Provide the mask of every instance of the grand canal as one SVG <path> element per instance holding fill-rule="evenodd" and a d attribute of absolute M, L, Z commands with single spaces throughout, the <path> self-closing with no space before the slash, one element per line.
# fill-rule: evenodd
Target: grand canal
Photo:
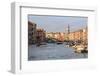
<path fill-rule="evenodd" d="M 29 61 L 34 60 L 48 60 L 63 59 L 77 59 L 84 58 L 88 58 L 88 54 L 77 53 L 73 52 L 76 50 L 71 47 L 66 47 L 66 45 L 65 44 L 61 44 L 57 45 L 59 44 L 48 43 L 50 44 L 42 45 L 38 47 L 35 45 L 30 45 L 28 48 L 28 59 Z"/>

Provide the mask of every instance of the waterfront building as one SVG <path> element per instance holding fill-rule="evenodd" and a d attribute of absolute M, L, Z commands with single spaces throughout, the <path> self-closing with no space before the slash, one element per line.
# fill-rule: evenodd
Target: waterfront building
<path fill-rule="evenodd" d="M 32 44 L 36 43 L 36 27 L 37 25 L 35 23 L 28 21 L 28 44 Z"/>
<path fill-rule="evenodd" d="M 36 32 L 37 42 L 39 37 L 40 42 L 44 42 L 46 38 L 46 31 L 45 33 L 44 29 L 36 29 Z"/>

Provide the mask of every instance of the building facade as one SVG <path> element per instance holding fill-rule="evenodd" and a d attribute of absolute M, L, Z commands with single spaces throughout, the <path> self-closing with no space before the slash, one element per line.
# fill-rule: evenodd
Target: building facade
<path fill-rule="evenodd" d="M 28 21 L 28 44 L 35 44 L 36 42 L 36 27 L 37 25 L 35 23 Z"/>
<path fill-rule="evenodd" d="M 61 32 L 48 32 L 50 33 L 46 33 L 46 38 L 57 39 L 55 40 L 64 41 L 65 39 L 65 33 Z"/>
<path fill-rule="evenodd" d="M 86 41 L 87 39 L 87 35 L 88 37 L 87 32 L 88 34 L 87 28 L 83 28 L 85 29 L 80 29 L 76 31 L 68 33 L 67 34 L 63 32 L 52 32 L 46 33 L 46 38 L 54 38 L 61 41 L 67 40 L 76 41 Z"/>
<path fill-rule="evenodd" d="M 43 42 L 44 42 L 46 38 L 46 31 L 45 33 L 44 29 L 36 29 L 36 36 L 37 40 L 36 41 L 40 40 L 38 41 Z"/>
<path fill-rule="evenodd" d="M 70 32 L 68 38 L 69 36 L 69 40 L 76 41 L 80 41 L 88 43 L 87 42 L 88 33 L 87 28 L 83 28 L 85 29 L 80 29 L 74 32 Z"/>

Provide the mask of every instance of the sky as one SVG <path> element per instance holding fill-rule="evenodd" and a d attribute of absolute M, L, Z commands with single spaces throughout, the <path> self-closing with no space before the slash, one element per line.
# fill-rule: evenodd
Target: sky
<path fill-rule="evenodd" d="M 79 29 L 85 28 L 87 26 L 88 18 L 86 17 L 70 16 L 49 16 L 43 15 L 45 16 L 41 15 L 28 15 L 28 21 L 30 21 L 37 24 L 37 28 L 42 28 L 43 29 L 47 32 L 65 32 L 65 29 L 66 31 L 69 24 L 70 30 L 71 32 L 76 31 Z"/>

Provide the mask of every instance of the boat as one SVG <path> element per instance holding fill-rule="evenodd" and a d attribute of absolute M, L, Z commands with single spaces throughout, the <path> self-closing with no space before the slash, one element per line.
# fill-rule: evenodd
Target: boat
<path fill-rule="evenodd" d="M 59 44 L 63 44 L 63 42 L 62 41 L 58 41 L 55 43 Z"/>
<path fill-rule="evenodd" d="M 76 53 L 88 53 L 87 47 L 83 45 L 74 45 L 73 48 L 74 48 Z"/>
<path fill-rule="evenodd" d="M 67 47 L 71 47 L 68 45 L 64 46 Z"/>

